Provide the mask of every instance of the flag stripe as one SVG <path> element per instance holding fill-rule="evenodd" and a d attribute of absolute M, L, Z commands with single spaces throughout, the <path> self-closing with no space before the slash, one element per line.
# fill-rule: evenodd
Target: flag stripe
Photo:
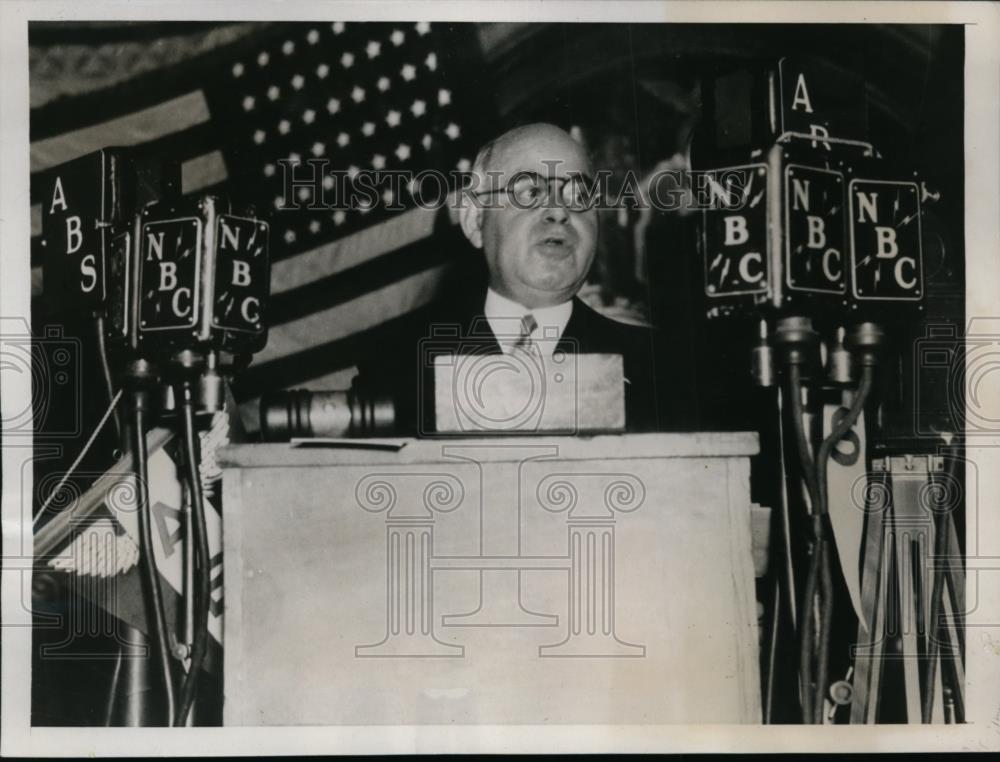
<path fill-rule="evenodd" d="M 217 150 L 183 162 L 181 166 L 182 194 L 192 193 L 212 185 L 225 181 L 227 177 L 227 170 L 225 160 L 222 152 Z"/>
<path fill-rule="evenodd" d="M 203 122 L 192 126 L 131 147 L 131 154 L 138 158 L 153 157 L 163 161 L 183 162 L 211 152 L 218 149 L 218 138 L 215 130 L 210 122 Z M 51 185 L 51 179 L 58 170 L 58 165 L 31 174 L 30 189 L 32 203 L 41 203 L 45 200 L 39 196 Z M 122 146 L 122 141 L 114 142 L 110 141 L 98 148 Z"/>
<path fill-rule="evenodd" d="M 33 142 L 31 146 L 31 173 L 38 172 L 110 145 L 132 146 L 160 138 L 170 134 L 208 121 L 210 116 L 207 102 L 202 91 L 197 90 L 131 114 L 61 135 Z"/>
<path fill-rule="evenodd" d="M 290 388 L 341 370 L 352 368 L 365 353 L 378 345 L 393 331 L 412 319 L 412 312 L 423 306 L 418 304 L 411 311 L 393 316 L 381 323 L 352 332 L 343 338 L 314 344 L 303 350 L 287 357 L 283 361 L 260 364 L 255 363 L 234 379 L 234 395 L 238 401 L 252 400 L 268 390 Z"/>
<path fill-rule="evenodd" d="M 261 29 L 231 43 L 224 44 L 173 65 L 157 68 L 97 90 L 58 99 L 32 110 L 29 129 L 31 142 L 47 138 L 141 110 L 197 89 L 222 65 L 230 64 L 234 58 L 250 50 L 255 50 L 271 38 L 272 29 Z M 275 35 L 281 33 L 279 25 L 272 28 Z M 260 26 L 255 23 L 240 26 Z"/>
<path fill-rule="evenodd" d="M 332 340 L 340 339 L 356 331 L 365 329 L 425 304 L 435 296 L 446 265 L 439 265 L 348 301 L 274 328 L 270 331 L 267 345 L 256 357 L 261 364 L 271 362 L 297 354 L 314 344 L 317 336 L 325 336 Z"/>
<path fill-rule="evenodd" d="M 131 43 L 141 41 L 150 41 L 154 44 L 163 38 L 204 33 L 214 29 L 229 26 L 231 22 L 218 22 L 166 21 L 153 24 L 114 21 L 102 22 L 69 22 L 31 21 L 29 25 L 29 42 L 31 46 L 45 47 L 59 45 L 88 46 L 102 46 L 111 43 Z"/>
<path fill-rule="evenodd" d="M 425 238 L 433 233 L 437 211 L 418 208 L 395 216 L 378 225 L 359 231 L 319 247 L 295 255 L 274 263 L 272 267 L 271 293 L 275 295 L 304 286 L 317 279 L 328 277 Z"/>
<path fill-rule="evenodd" d="M 272 295 L 268 320 L 273 325 L 281 325 L 349 301 L 364 293 L 372 291 L 408 276 L 452 260 L 459 249 L 458 242 L 444 236 L 435 236 L 370 260 L 344 271 L 314 280 L 308 284 L 277 295 Z"/>
<path fill-rule="evenodd" d="M 184 161 L 220 148 L 216 128 L 210 123 L 202 122 L 135 146 L 132 150 L 137 157 L 154 157 L 164 161 Z"/>
<path fill-rule="evenodd" d="M 219 174 L 219 161 L 225 166 L 224 155 L 213 147 L 208 125 L 202 125 L 176 133 L 175 150 L 170 157 L 181 162 L 182 187 L 190 189 L 184 192 L 194 192 L 225 181 L 228 176 Z M 44 200 L 40 197 L 50 185 L 50 181 L 56 167 L 31 175 L 32 214 L 38 216 L 32 218 L 32 236 L 42 234 L 42 204 Z M 143 146 L 135 148 L 135 155 L 151 154 L 163 145 L 158 141 L 153 141 L 154 145 L 160 144 L 156 149 Z M 162 141 L 173 140 L 175 136 L 168 136 Z"/>

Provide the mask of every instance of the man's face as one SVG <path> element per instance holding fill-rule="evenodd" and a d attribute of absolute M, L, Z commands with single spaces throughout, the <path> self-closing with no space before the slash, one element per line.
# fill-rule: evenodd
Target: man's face
<path fill-rule="evenodd" d="M 561 204 L 560 181 L 554 181 L 552 193 L 535 208 L 520 208 L 503 192 L 488 199 L 495 208 L 483 209 L 481 220 L 482 244 L 490 274 L 490 286 L 499 293 L 529 308 L 560 304 L 575 295 L 585 279 L 595 254 L 598 222 L 596 209 L 574 211 Z M 497 146 L 489 171 L 500 172 L 499 183 L 493 179 L 491 187 L 506 187 L 519 178 L 522 182 L 530 175 L 562 178 L 591 175 L 590 166 L 582 149 L 567 133 L 545 126 L 520 135 L 511 142 Z"/>

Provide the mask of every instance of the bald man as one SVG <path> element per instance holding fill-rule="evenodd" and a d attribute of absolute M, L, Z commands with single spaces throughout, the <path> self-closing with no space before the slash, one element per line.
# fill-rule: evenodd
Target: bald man
<path fill-rule="evenodd" d="M 596 252 L 598 215 L 586 196 L 593 172 L 588 158 L 580 145 L 561 129 L 549 124 L 534 124 L 512 130 L 488 144 L 480 151 L 473 168 L 478 198 L 500 203 L 463 203 L 460 215 L 462 231 L 473 246 L 483 250 L 489 272 L 488 300 L 498 296 L 515 304 L 502 306 L 524 314 L 531 310 L 536 317 L 556 319 L 561 332 L 574 307 L 571 300 L 585 280 Z"/>
<path fill-rule="evenodd" d="M 598 231 L 598 213 L 591 195 L 593 168 L 582 146 L 563 130 L 551 124 L 533 124 L 511 130 L 481 148 L 472 169 L 475 181 L 460 210 L 461 231 L 473 247 L 482 251 L 488 273 L 486 285 L 461 284 L 444 299 L 406 319 L 401 327 L 379 344 L 371 360 L 361 365 L 361 384 L 394 398 L 400 434 L 420 434 L 433 432 L 432 379 L 427 354 L 506 354 L 527 347 L 549 357 L 554 353 L 615 353 L 623 355 L 627 429 L 635 431 L 662 429 L 661 384 L 657 384 L 653 330 L 624 324 L 598 314 L 576 297 L 595 257 Z"/>

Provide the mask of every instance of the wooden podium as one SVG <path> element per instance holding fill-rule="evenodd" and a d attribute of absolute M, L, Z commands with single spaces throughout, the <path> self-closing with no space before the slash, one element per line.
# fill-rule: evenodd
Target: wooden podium
<path fill-rule="evenodd" d="M 307 448 L 278 444 L 232 446 L 221 451 L 224 477 L 225 636 L 225 725 L 757 723 L 761 720 L 756 613 L 750 530 L 749 457 L 758 450 L 755 433 L 410 440 L 399 451 Z"/>

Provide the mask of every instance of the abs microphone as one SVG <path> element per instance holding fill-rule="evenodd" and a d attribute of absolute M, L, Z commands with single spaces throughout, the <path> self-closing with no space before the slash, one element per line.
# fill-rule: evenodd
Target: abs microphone
<path fill-rule="evenodd" d="M 44 294 L 46 300 L 66 311 L 103 314 L 109 295 L 108 260 L 115 227 L 127 223 L 138 209 L 144 205 L 175 193 L 180 188 L 180 169 L 178 164 L 139 158 L 125 148 L 107 147 L 60 165 L 49 172 L 43 188 L 42 205 L 42 230 Z"/>

